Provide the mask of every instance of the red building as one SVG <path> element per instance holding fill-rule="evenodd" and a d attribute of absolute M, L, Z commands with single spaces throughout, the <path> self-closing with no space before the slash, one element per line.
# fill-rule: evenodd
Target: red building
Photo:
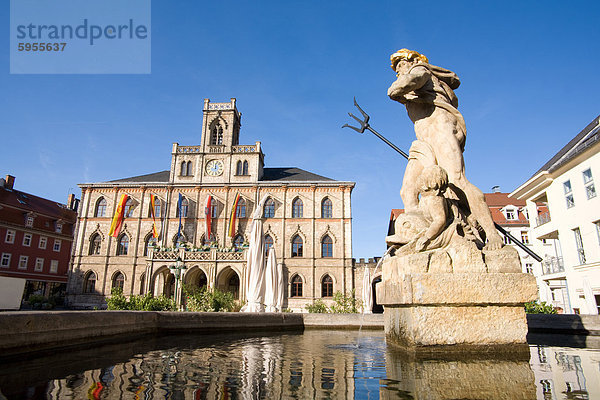
<path fill-rule="evenodd" d="M 76 210 L 78 202 L 73 195 L 69 195 L 69 204 L 65 205 L 13 189 L 15 177 L 7 175 L 5 179 L 0 179 L 0 276 L 27 279 L 23 300 L 27 300 L 31 294 L 38 294 L 48 297 L 53 296 L 60 302 L 66 291 L 67 275 L 77 215 Z"/>

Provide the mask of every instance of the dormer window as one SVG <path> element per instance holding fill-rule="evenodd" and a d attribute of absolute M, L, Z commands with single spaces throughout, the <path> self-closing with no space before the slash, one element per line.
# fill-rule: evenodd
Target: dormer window
<path fill-rule="evenodd" d="M 505 207 L 501 210 L 501 211 L 508 222 L 509 221 L 513 221 L 518 219 L 518 209 L 513 206 L 509 205 Z"/>
<path fill-rule="evenodd" d="M 25 226 L 29 228 L 32 228 L 33 226 L 35 217 L 32 215 L 30 214 L 26 216 L 25 222 Z"/>

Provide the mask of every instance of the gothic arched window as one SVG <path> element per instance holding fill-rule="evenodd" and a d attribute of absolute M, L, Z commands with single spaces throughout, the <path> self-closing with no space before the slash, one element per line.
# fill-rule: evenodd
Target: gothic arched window
<path fill-rule="evenodd" d="M 127 255 L 128 253 L 129 241 L 129 237 L 125 234 L 123 234 L 119 237 L 118 242 L 116 255 Z"/>
<path fill-rule="evenodd" d="M 324 218 L 332 218 L 332 203 L 330 199 L 329 198 L 325 198 L 322 202 L 321 207 L 321 217 Z"/>
<path fill-rule="evenodd" d="M 242 161 L 237 161 L 236 168 L 236 175 L 242 175 L 243 173 L 243 168 Z"/>
<path fill-rule="evenodd" d="M 296 275 L 292 278 L 291 283 L 291 297 L 302 297 L 303 293 L 303 283 L 302 278 L 298 275 Z"/>
<path fill-rule="evenodd" d="M 243 164 L 242 175 L 248 175 L 248 161 L 244 160 Z"/>
<path fill-rule="evenodd" d="M 237 235 L 234 239 L 233 244 L 236 249 L 237 249 L 241 248 L 244 242 L 244 239 L 242 235 Z"/>
<path fill-rule="evenodd" d="M 96 274 L 94 272 L 90 271 L 90 273 L 89 271 L 84 279 L 83 292 L 86 293 L 94 293 L 95 289 L 96 278 Z"/>
<path fill-rule="evenodd" d="M 180 175 L 182 176 L 186 176 L 187 174 L 187 164 L 184 160 L 182 163 L 181 161 L 180 171 Z"/>
<path fill-rule="evenodd" d="M 275 215 L 275 202 L 270 198 L 268 198 L 265 203 L 264 206 L 264 212 L 263 214 L 264 218 L 273 218 Z"/>
<path fill-rule="evenodd" d="M 123 292 L 125 276 L 120 272 L 118 272 L 114 275 L 112 283 L 112 289 L 119 289 Z"/>
<path fill-rule="evenodd" d="M 322 279 L 321 284 L 322 293 L 322 297 L 332 297 L 333 295 L 333 280 L 329 275 L 325 275 Z"/>
<path fill-rule="evenodd" d="M 180 209 L 179 208 L 177 208 L 176 213 L 176 217 L 179 217 L 180 210 L 181 209 L 181 217 L 186 218 L 188 217 L 189 203 L 189 201 L 184 197 L 181 202 Z"/>
<path fill-rule="evenodd" d="M 186 174 L 188 176 L 193 176 L 193 166 L 192 161 L 188 161 L 187 163 Z"/>
<path fill-rule="evenodd" d="M 101 236 L 97 233 L 92 236 L 92 237 L 90 241 L 89 251 L 89 255 L 98 255 L 100 254 L 101 242 Z"/>
<path fill-rule="evenodd" d="M 268 256 L 268 253 L 269 249 L 273 247 L 274 243 L 273 239 L 270 235 L 266 235 L 264 241 L 265 239 L 265 251 Z"/>
<path fill-rule="evenodd" d="M 295 198 L 292 203 L 292 218 L 302 218 L 303 216 L 303 203 L 301 199 L 299 198 Z"/>
<path fill-rule="evenodd" d="M 223 130 L 220 124 L 218 123 L 213 127 L 211 137 L 211 145 L 222 145 L 223 143 Z"/>
<path fill-rule="evenodd" d="M 303 242 L 302 238 L 298 235 L 295 235 L 292 241 L 292 257 L 302 257 L 303 255 Z"/>
<path fill-rule="evenodd" d="M 333 242 L 329 235 L 327 235 L 322 239 L 321 243 L 322 251 L 322 256 L 323 258 L 328 257 L 332 257 L 333 255 Z"/>
<path fill-rule="evenodd" d="M 105 217 L 106 213 L 106 209 L 107 203 L 103 196 L 97 202 L 95 211 L 94 216 L 97 217 Z"/>
<path fill-rule="evenodd" d="M 151 235 L 149 235 L 146 239 L 144 245 L 144 251 L 143 256 L 148 256 L 150 248 L 153 247 L 155 247 L 157 242 L 155 238 Z"/>

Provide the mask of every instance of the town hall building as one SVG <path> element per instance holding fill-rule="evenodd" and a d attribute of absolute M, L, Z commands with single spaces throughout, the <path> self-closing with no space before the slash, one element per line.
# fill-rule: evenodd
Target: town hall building
<path fill-rule="evenodd" d="M 175 296 L 176 282 L 190 286 L 216 288 L 231 292 L 243 303 L 245 299 L 245 269 L 253 211 L 263 197 L 268 195 L 262 215 L 266 246 L 275 248 L 278 263 L 282 263 L 286 284 L 284 308 L 303 312 L 305 305 L 319 299 L 329 302 L 335 292 L 348 292 L 357 286 L 352 264 L 351 197 L 355 182 L 333 180 L 295 167 L 265 168 L 261 142 L 249 145 L 240 145 L 241 114 L 236 107 L 236 101 L 233 97 L 230 102 L 216 103 L 204 100 L 201 145 L 187 146 L 172 144 L 170 170 L 104 182 L 79 184 L 82 194 L 68 292 L 69 306 L 76 308 L 102 307 L 113 288 L 122 288 L 124 295 L 145 294 Z M 127 195 L 122 228 L 116 238 L 109 235 L 112 218 L 123 194 Z M 229 234 L 229 225 L 235 200 L 238 195 L 233 236 Z M 153 238 L 153 222 L 157 228 L 158 238 Z M 152 214 L 151 195 L 155 200 Z M 178 258 L 181 269 L 175 269 Z"/>

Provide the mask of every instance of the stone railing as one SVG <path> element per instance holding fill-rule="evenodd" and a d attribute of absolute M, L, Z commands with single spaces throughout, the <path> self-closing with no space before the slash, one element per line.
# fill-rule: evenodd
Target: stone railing
<path fill-rule="evenodd" d="M 176 154 L 198 154 L 203 152 L 202 146 L 177 146 Z M 232 153 L 252 153 L 257 152 L 257 145 L 237 145 L 232 147 Z M 208 153 L 225 153 L 225 146 L 221 145 L 208 145 Z"/>
<path fill-rule="evenodd" d="M 237 261 L 241 261 L 245 260 L 245 253 L 247 252 L 243 251 L 245 252 L 216 252 L 217 260 L 226 260 Z"/>
<path fill-rule="evenodd" d="M 255 145 L 235 145 L 237 146 L 232 146 L 232 152 L 235 153 L 252 153 L 257 151 L 257 146 Z"/>
<path fill-rule="evenodd" d="M 148 258 L 149 261 L 175 261 L 180 256 L 184 262 L 187 261 L 242 261 L 246 260 L 247 249 L 243 249 L 242 251 L 220 251 L 216 248 L 212 248 L 207 251 L 188 250 L 184 249 L 160 250 L 153 250 L 151 254 Z"/>
<path fill-rule="evenodd" d="M 202 153 L 202 146 L 178 146 L 177 149 L 177 154 L 187 154 Z"/>
<path fill-rule="evenodd" d="M 552 274 L 562 272 L 564 272 L 564 265 L 562 257 L 550 257 L 543 260 L 542 267 L 544 275 Z"/>
<path fill-rule="evenodd" d="M 167 250 L 163 251 L 155 250 L 151 252 L 151 258 L 154 260 L 176 260 L 179 254 L 179 252 L 175 250 Z"/>
<path fill-rule="evenodd" d="M 232 104 L 230 103 L 209 103 L 208 106 L 208 110 L 229 110 L 233 109 Z"/>
<path fill-rule="evenodd" d="M 545 212 L 543 213 L 538 215 L 536 219 L 536 226 L 538 227 L 551 221 L 551 218 L 549 212 Z"/>

